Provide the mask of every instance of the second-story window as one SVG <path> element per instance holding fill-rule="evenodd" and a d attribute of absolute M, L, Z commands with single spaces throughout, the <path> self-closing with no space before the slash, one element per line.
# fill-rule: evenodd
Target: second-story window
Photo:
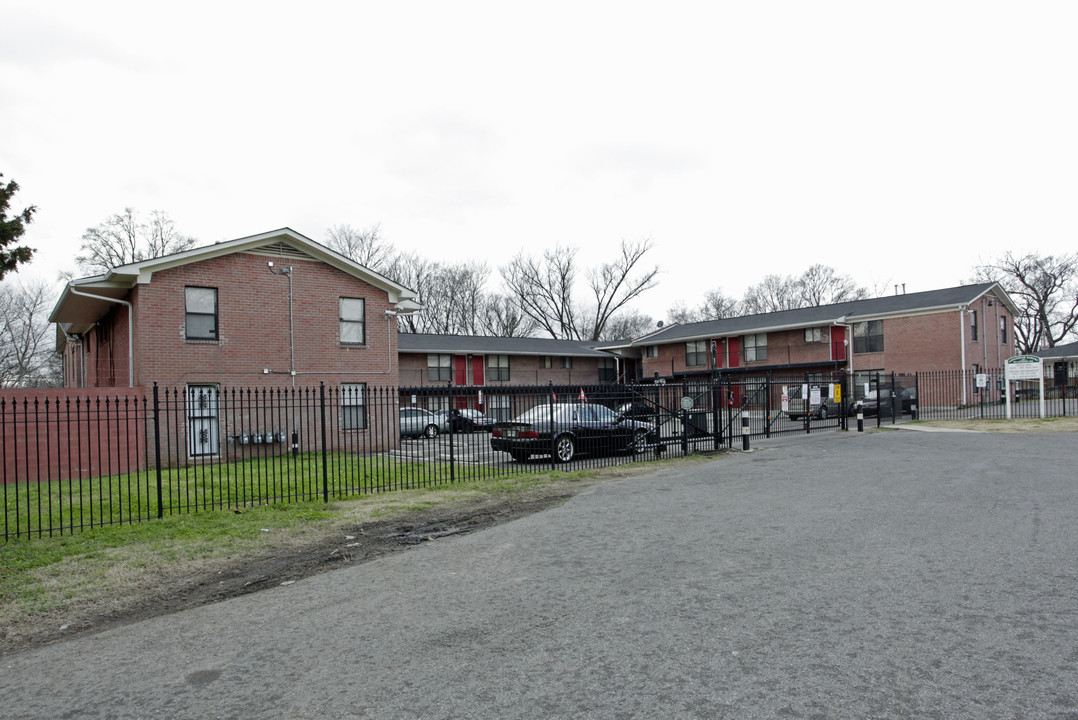
<path fill-rule="evenodd" d="M 193 340 L 218 340 L 218 321 L 217 288 L 189 286 L 185 288 L 186 339 Z"/>
<path fill-rule="evenodd" d="M 562 369 L 571 369 L 573 365 L 573 361 L 572 357 L 562 356 L 560 360 Z"/>
<path fill-rule="evenodd" d="M 616 382 L 617 378 L 617 367 L 615 358 L 599 358 L 598 363 L 599 382 L 608 383 Z"/>
<path fill-rule="evenodd" d="M 491 381 L 508 381 L 510 378 L 510 364 L 508 355 L 487 355 L 487 379 Z"/>
<path fill-rule="evenodd" d="M 645 347 L 645 358 L 657 358 L 659 353 L 658 350 L 659 350 L 658 345 L 650 345 Z"/>
<path fill-rule="evenodd" d="M 1007 317 L 1000 317 L 1000 332 L 1001 344 L 1007 344 Z"/>
<path fill-rule="evenodd" d="M 823 342 L 826 338 L 825 332 L 824 328 L 817 327 L 815 328 L 806 328 L 804 332 L 804 341 L 807 343 L 814 343 Z"/>
<path fill-rule="evenodd" d="M 705 340 L 686 342 L 686 366 L 702 366 L 707 364 L 707 341 Z"/>
<path fill-rule="evenodd" d="M 978 341 L 978 314 L 976 310 L 972 310 L 971 313 L 971 341 Z"/>
<path fill-rule="evenodd" d="M 884 352 L 883 320 L 876 320 L 855 323 L 853 327 L 854 341 L 854 353 L 861 353 Z"/>
<path fill-rule="evenodd" d="M 767 333 L 758 333 L 744 336 L 744 358 L 746 362 L 767 361 Z"/>
<path fill-rule="evenodd" d="M 428 366 L 428 381 L 435 382 L 449 382 L 452 378 L 451 355 L 447 354 L 429 354 L 427 358 Z"/>
<path fill-rule="evenodd" d="M 365 344 L 365 303 L 363 299 L 341 297 L 340 302 L 340 313 L 339 317 L 340 327 L 340 342 L 344 344 Z"/>

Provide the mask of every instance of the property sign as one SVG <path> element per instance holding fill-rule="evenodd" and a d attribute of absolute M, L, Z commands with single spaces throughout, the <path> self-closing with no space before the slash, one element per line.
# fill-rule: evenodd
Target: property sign
<path fill-rule="evenodd" d="M 1039 380 L 1043 379 L 1043 362 L 1040 357 L 1032 356 L 1016 356 L 1007 360 L 1005 366 L 1005 374 L 1007 381 L 1024 380 Z"/>

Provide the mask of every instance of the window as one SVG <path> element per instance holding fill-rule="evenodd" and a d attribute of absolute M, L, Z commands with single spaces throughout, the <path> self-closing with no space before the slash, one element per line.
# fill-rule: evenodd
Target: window
<path fill-rule="evenodd" d="M 651 345 L 645 347 L 645 358 L 657 358 L 659 353 L 659 349 L 657 345 Z"/>
<path fill-rule="evenodd" d="M 572 357 L 562 356 L 561 359 L 561 369 L 571 369 L 573 360 Z"/>
<path fill-rule="evenodd" d="M 598 362 L 599 382 L 608 383 L 616 382 L 617 378 L 617 368 L 615 358 L 600 358 Z"/>
<path fill-rule="evenodd" d="M 883 320 L 856 322 L 853 327 L 854 333 L 854 353 L 862 353 L 883 352 L 884 348 L 883 325 Z"/>
<path fill-rule="evenodd" d="M 825 339 L 825 329 L 818 327 L 816 328 L 806 328 L 804 331 L 804 340 L 806 343 L 819 342 L 823 342 Z"/>
<path fill-rule="evenodd" d="M 978 315 L 976 310 L 971 311 L 971 341 L 978 341 Z"/>
<path fill-rule="evenodd" d="M 553 360 L 552 356 L 543 356 L 541 359 L 541 367 L 544 369 L 551 369 L 553 366 Z"/>
<path fill-rule="evenodd" d="M 428 369 L 428 381 L 435 382 L 449 382 L 452 378 L 451 355 L 445 354 L 429 354 L 427 359 Z"/>
<path fill-rule="evenodd" d="M 1001 344 L 1007 344 L 1007 317 L 1000 317 L 1000 332 Z"/>
<path fill-rule="evenodd" d="M 701 366 L 707 364 L 707 340 L 686 342 L 686 366 Z"/>
<path fill-rule="evenodd" d="M 759 333 L 744 336 L 744 358 L 746 362 L 767 361 L 767 333 Z"/>
<path fill-rule="evenodd" d="M 491 417 L 496 421 L 507 421 L 511 419 L 511 412 L 510 397 L 506 395 L 491 395 L 487 397 L 486 414 Z"/>
<path fill-rule="evenodd" d="M 340 298 L 340 342 L 346 344 L 365 344 L 365 300 L 356 298 Z"/>
<path fill-rule="evenodd" d="M 217 289 L 213 288 L 185 286 L 186 339 L 193 340 L 218 340 L 218 322 Z"/>
<path fill-rule="evenodd" d="M 367 429 L 367 417 L 365 397 L 366 389 L 366 384 L 362 383 L 341 384 L 341 429 L 347 430 Z"/>
<path fill-rule="evenodd" d="M 487 358 L 487 381 L 508 381 L 510 378 L 510 364 L 508 355 L 489 355 Z"/>

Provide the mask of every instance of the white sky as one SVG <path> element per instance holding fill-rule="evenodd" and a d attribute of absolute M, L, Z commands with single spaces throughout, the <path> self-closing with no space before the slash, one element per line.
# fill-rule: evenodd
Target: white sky
<path fill-rule="evenodd" d="M 975 265 L 1007 251 L 1054 254 L 1078 251 L 1078 3 L 1072 2 L 557 2 L 199 2 L 171 3 L 0 0 L 0 172 L 22 186 L 14 208 L 40 207 L 25 241 L 40 252 L 23 276 L 72 269 L 83 231 L 126 207 L 164 210 L 202 245 L 288 226 L 320 242 L 333 224 L 374 225 L 397 247 L 445 261 L 486 260 L 496 285 L 498 268 L 522 250 L 536 255 L 560 242 L 580 247 L 583 263 L 593 266 L 614 255 L 621 240 L 653 239 L 650 262 L 662 266 L 661 283 L 637 307 L 659 320 L 676 300 L 695 306 L 714 287 L 736 297 L 767 273 L 791 274 L 821 262 L 881 292 L 904 282 L 910 292 L 965 283 Z"/>

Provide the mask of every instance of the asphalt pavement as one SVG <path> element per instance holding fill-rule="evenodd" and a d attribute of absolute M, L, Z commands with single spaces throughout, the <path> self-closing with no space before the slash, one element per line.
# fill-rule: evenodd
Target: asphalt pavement
<path fill-rule="evenodd" d="M 1077 718 L 1078 709 L 1078 491 L 1075 435 L 934 434 L 891 431 L 785 436 L 693 466 L 658 465 L 654 473 L 599 483 L 561 506 L 471 535 L 448 537 L 369 563 L 315 576 L 290 585 L 0 659 L 0 712 L 7 718 L 877 718 Z"/>

